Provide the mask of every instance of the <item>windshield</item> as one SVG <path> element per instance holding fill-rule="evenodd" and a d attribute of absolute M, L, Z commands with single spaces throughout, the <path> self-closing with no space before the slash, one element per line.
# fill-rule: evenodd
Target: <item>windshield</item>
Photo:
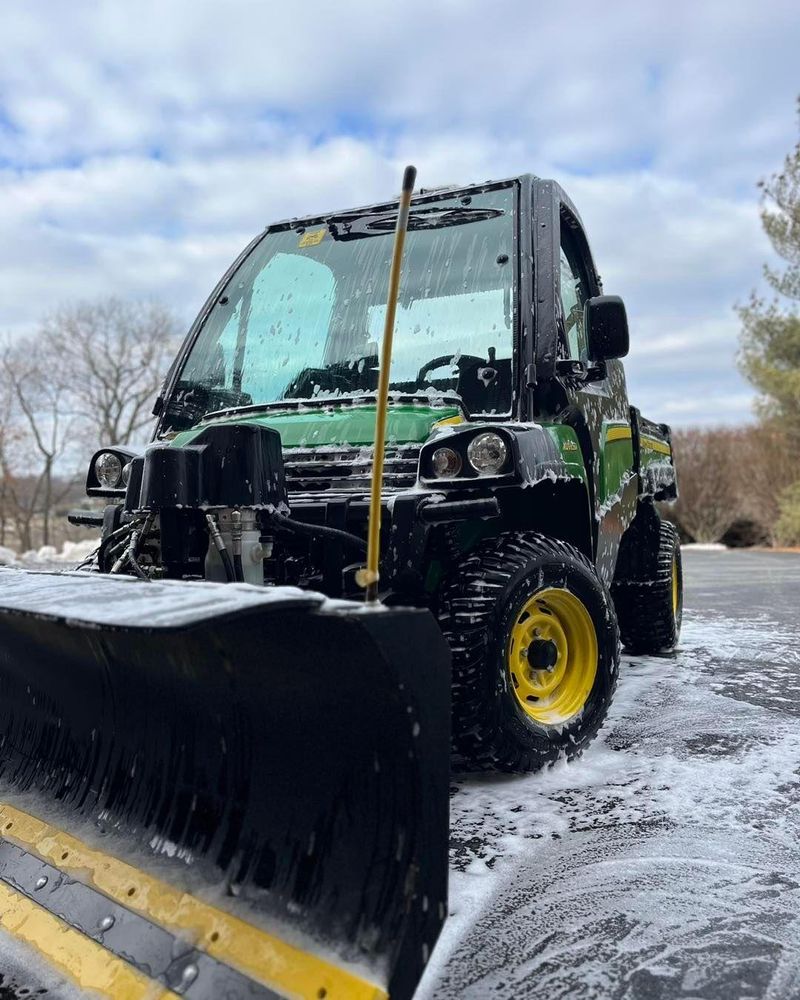
<path fill-rule="evenodd" d="M 233 275 L 186 358 L 168 408 L 167 425 L 180 430 L 212 410 L 289 400 L 326 400 L 372 394 L 376 387 L 396 211 L 340 215 L 322 223 L 267 233 Z M 459 395 L 469 413 L 506 414 L 511 409 L 514 195 L 511 187 L 469 195 L 454 195 L 411 207 L 396 322 L 390 383 L 392 392 L 430 396 Z"/>

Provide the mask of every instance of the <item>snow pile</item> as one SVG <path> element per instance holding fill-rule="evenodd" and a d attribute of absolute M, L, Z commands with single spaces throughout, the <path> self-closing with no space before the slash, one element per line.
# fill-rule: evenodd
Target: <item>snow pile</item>
<path fill-rule="evenodd" d="M 17 554 L 12 550 L 6 547 L 0 546 L 0 565 L 14 565 L 17 561 Z"/>
<path fill-rule="evenodd" d="M 684 543 L 680 548 L 685 549 L 701 551 L 726 551 L 728 547 L 721 543 L 696 543 Z"/>
<path fill-rule="evenodd" d="M 78 564 L 90 556 L 99 545 L 99 540 L 91 539 L 75 542 L 65 541 L 60 552 L 53 546 L 44 546 L 36 550 L 30 550 L 22 554 L 20 560 L 27 565 L 50 565 L 55 563 L 72 564 Z M 2 554 L 0 550 L 0 564 L 2 564 Z"/>

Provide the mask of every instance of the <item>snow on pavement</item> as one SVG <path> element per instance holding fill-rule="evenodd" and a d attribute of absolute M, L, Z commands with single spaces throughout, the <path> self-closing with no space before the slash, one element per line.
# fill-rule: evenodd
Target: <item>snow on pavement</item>
<path fill-rule="evenodd" d="M 659 658 L 624 658 L 616 702 L 599 739 L 581 759 L 533 776 L 468 776 L 456 780 L 452 802 L 450 917 L 418 994 L 419 998 L 568 997 L 638 1000 L 670 998 L 790 998 L 800 993 L 800 624 L 779 624 L 765 616 L 749 622 L 719 614 L 688 614 L 679 652 Z"/>

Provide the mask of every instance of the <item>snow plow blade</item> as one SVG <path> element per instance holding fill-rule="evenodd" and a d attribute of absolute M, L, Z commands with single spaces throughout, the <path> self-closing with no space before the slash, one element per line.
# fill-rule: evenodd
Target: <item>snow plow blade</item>
<path fill-rule="evenodd" d="M 112 996 L 283 997 L 329 1000 L 412 996 L 443 923 L 447 896 L 450 687 L 449 652 L 432 616 L 424 611 L 391 608 L 374 611 L 293 589 L 168 581 L 148 583 L 125 577 L 36 573 L 0 569 L 0 954 L 4 935 L 23 940 L 79 989 Z"/>

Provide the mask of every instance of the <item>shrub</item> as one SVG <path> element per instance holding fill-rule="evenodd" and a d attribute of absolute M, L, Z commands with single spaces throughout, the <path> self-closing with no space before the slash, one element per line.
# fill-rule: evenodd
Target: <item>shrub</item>
<path fill-rule="evenodd" d="M 792 546 L 800 545 L 800 479 L 780 492 L 778 501 L 779 513 L 775 528 L 776 539 L 781 545 Z"/>

